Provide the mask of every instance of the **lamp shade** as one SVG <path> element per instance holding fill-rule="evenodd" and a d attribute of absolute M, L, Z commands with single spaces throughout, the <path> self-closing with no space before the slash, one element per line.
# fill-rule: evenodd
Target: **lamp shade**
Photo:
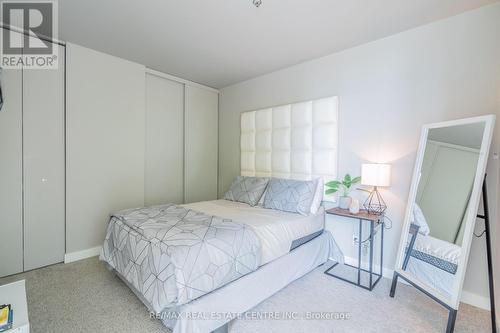
<path fill-rule="evenodd" d="M 387 164 L 362 164 L 361 177 L 361 184 L 371 186 L 390 186 L 391 165 Z"/>

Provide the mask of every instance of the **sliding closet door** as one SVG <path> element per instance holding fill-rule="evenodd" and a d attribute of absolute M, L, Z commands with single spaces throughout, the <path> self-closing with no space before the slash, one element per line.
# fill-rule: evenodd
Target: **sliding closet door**
<path fill-rule="evenodd" d="M 24 163 L 23 167 L 24 179 L 24 271 L 64 261 L 65 245 L 65 196 L 64 192 L 65 172 L 64 149 L 64 47 L 53 45 L 59 50 L 58 63 L 58 70 L 23 70 L 23 149 Z"/>
<path fill-rule="evenodd" d="M 23 271 L 23 255 L 22 214 L 22 74 L 21 70 L 3 69 L 0 74 L 0 79 L 4 102 L 0 114 L 0 277 Z"/>
<path fill-rule="evenodd" d="M 151 205 L 169 203 L 182 203 L 184 194 L 183 186 L 184 158 L 184 133 L 183 129 L 184 117 L 184 85 L 152 74 L 146 74 L 146 148 L 145 171 L 145 205 Z"/>
<path fill-rule="evenodd" d="M 67 236 L 66 245 L 68 253 L 89 249 L 95 251 L 103 242 L 110 213 L 123 209 L 144 206 L 144 185 L 145 127 L 145 66 L 73 44 L 66 43 L 66 131 L 67 135 L 66 148 L 67 160 L 66 201 L 66 224 Z"/>
<path fill-rule="evenodd" d="M 217 165 L 218 153 L 218 93 L 200 87 L 187 85 L 185 91 L 185 203 L 217 199 Z"/>

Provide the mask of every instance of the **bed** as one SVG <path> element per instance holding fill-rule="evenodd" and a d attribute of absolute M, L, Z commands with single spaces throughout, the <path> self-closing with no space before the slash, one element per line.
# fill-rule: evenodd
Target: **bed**
<path fill-rule="evenodd" d="M 324 231 L 324 208 L 309 216 L 251 206 L 243 203 L 224 200 L 216 200 L 178 206 L 166 205 L 126 210 L 113 214 L 110 220 L 103 249 L 100 257 L 134 292 L 155 316 L 176 332 L 209 332 L 232 320 L 231 314 L 239 314 L 250 309 L 288 284 L 331 258 L 342 262 L 343 256 L 330 233 Z M 165 228 L 155 217 L 163 209 L 192 214 L 198 223 L 201 216 L 209 216 L 220 220 L 224 229 L 228 227 L 227 223 L 238 221 L 238 227 L 243 226 L 244 233 L 252 232 L 256 239 L 230 234 L 234 241 L 229 247 L 244 243 L 242 256 L 255 255 L 251 259 L 231 262 L 235 270 L 223 268 L 231 256 L 221 257 L 219 253 L 220 243 L 217 247 L 193 249 L 200 243 L 192 242 L 200 237 L 186 240 L 187 233 L 178 233 L 178 224 L 170 225 L 170 233 L 157 232 Z M 172 263 L 174 257 L 187 252 L 194 255 L 182 258 L 195 263 L 187 268 Z M 213 314 L 216 305 L 220 312 L 213 317 L 193 319 L 193 313 Z M 170 240 L 164 251 L 158 248 L 164 235 Z M 124 216 L 143 227 L 142 231 L 124 220 Z M 222 278 L 216 280 L 215 276 L 222 266 Z M 202 256 L 215 251 L 215 255 L 207 259 Z M 172 244 L 179 248 L 179 252 L 171 252 Z M 240 297 L 250 291 L 253 297 Z M 218 241 L 227 242 L 227 238 Z M 249 250 L 256 244 L 257 248 Z M 193 229 L 190 223 L 187 228 Z M 243 269 L 237 267 L 243 265 Z"/>
<path fill-rule="evenodd" d="M 338 127 L 338 97 L 320 99 L 241 113 L 240 132 L 240 173 L 222 200 L 207 201 L 178 206 L 169 204 L 155 207 L 130 209 L 113 214 L 109 223 L 104 246 L 100 258 L 124 280 L 155 316 L 176 333 L 207 333 L 223 327 L 227 329 L 227 323 L 240 316 L 296 279 L 301 277 L 330 259 L 343 263 L 343 256 L 332 235 L 324 229 L 325 212 L 320 205 L 324 197 L 323 184 L 337 177 Z M 269 183 L 249 190 L 244 177 L 257 183 L 267 178 Z"/>

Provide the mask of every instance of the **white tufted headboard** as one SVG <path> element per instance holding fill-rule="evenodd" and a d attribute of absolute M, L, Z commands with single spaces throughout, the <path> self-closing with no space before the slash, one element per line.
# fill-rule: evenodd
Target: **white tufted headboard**
<path fill-rule="evenodd" d="M 241 156 L 241 176 L 255 176 L 287 178 L 306 180 L 316 177 L 322 177 L 325 182 L 337 178 L 338 140 L 338 96 L 321 99 L 241 113 L 241 136 L 240 140 Z M 324 200 L 333 200 L 332 196 Z"/>

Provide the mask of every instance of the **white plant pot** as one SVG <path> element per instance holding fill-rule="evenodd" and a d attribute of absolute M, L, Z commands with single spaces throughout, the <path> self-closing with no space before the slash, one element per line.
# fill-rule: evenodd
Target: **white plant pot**
<path fill-rule="evenodd" d="M 352 198 L 348 196 L 340 196 L 339 199 L 339 208 L 344 209 L 349 209 L 350 206 L 352 201 Z"/>

